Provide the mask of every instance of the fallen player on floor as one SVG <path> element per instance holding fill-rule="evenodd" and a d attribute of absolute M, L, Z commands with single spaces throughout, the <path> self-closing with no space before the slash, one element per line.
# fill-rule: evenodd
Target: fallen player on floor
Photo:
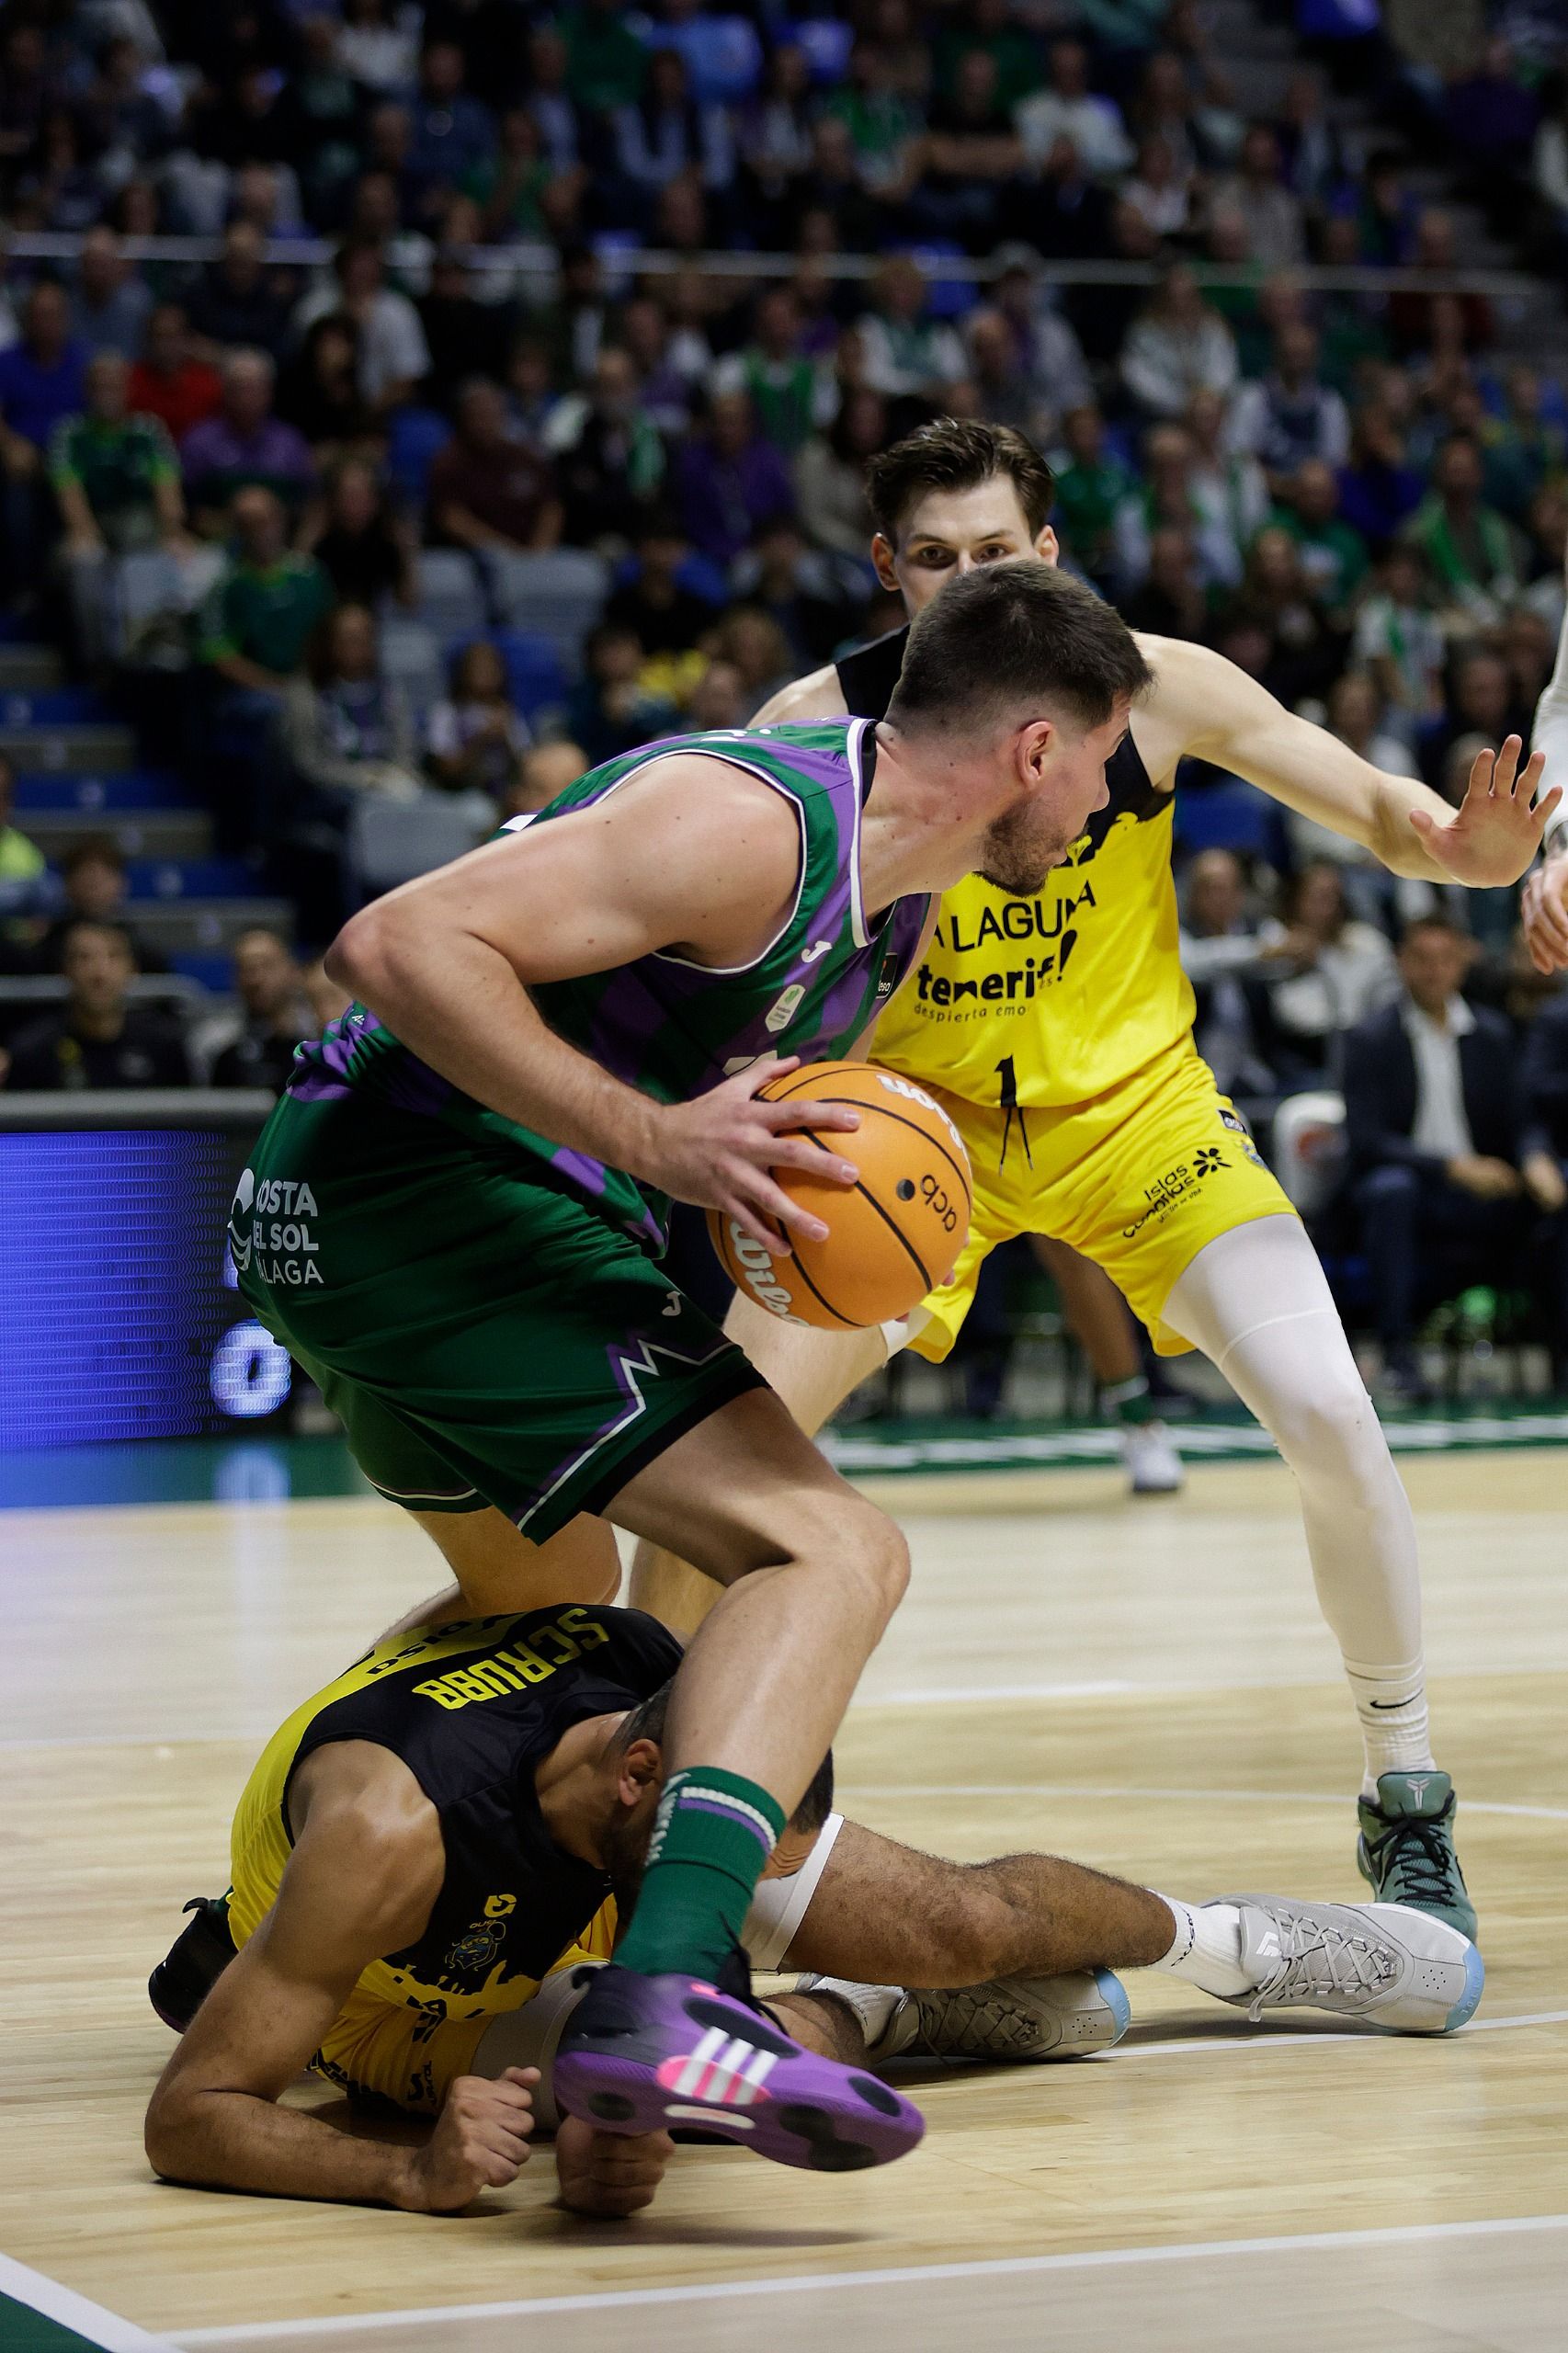
<path fill-rule="evenodd" d="M 158 2173 L 181 2183 L 449 2213 L 517 2177 L 537 2127 L 553 2128 L 562 2199 L 574 2211 L 621 2217 L 650 2202 L 674 2147 L 665 2132 L 627 2137 L 558 2110 L 551 2074 L 562 2029 L 635 1904 L 664 1778 L 662 1737 L 679 1643 L 642 1612 L 570 1607 L 394 1631 L 289 1717 L 257 1762 L 234 1814 L 227 1902 L 202 1904 L 149 1988 L 161 2016 L 183 2033 L 147 2111 L 146 2151 Z M 1483 1988 L 1481 1955 L 1456 1929 L 1406 1906 L 1317 1904 L 1260 1895 L 1191 1906 L 1060 1859 L 1028 1853 L 966 1866 L 908 1849 L 833 1813 L 829 1758 L 776 1845 L 746 1926 L 753 1965 L 809 1973 L 756 2010 L 745 2042 L 690 2005 L 693 2121 L 743 2142 L 788 2033 L 804 2050 L 858 2071 L 906 2055 L 1035 2061 L 1087 2054 L 1119 2040 L 1130 2014 L 1115 1969 L 1154 1967 L 1250 2012 L 1311 2006 L 1404 2031 L 1445 2033 L 1471 2016 Z M 372 2109 L 436 2120 L 424 2143 L 344 2133 L 280 2097 L 307 2067 Z M 869 2072 L 861 2080 L 869 2112 L 892 2097 Z"/>

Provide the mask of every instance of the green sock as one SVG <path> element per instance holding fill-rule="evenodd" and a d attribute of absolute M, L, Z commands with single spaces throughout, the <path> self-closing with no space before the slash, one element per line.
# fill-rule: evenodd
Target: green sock
<path fill-rule="evenodd" d="M 663 1792 L 650 1845 L 646 1874 L 631 1922 L 616 1946 L 615 1961 L 644 1974 L 675 1972 L 713 1978 L 737 1945 L 761 1870 L 784 1827 L 785 1816 L 774 1799 L 756 1783 L 720 1768 L 689 1768 L 672 1775 Z"/>
<path fill-rule="evenodd" d="M 1101 1409 L 1118 1424 L 1130 1427 L 1142 1426 L 1155 1418 L 1153 1402 L 1147 1379 L 1141 1372 L 1129 1380 L 1101 1388 L 1100 1394 Z"/>

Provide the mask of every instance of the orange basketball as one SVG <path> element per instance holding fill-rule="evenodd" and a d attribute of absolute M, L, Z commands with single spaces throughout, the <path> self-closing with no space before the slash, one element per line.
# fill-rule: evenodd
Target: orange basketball
<path fill-rule="evenodd" d="M 858 1167 L 859 1179 L 852 1189 L 822 1182 L 795 1170 L 778 1170 L 778 1181 L 796 1201 L 820 1217 L 831 1230 L 822 1243 L 796 1239 L 789 1256 L 773 1256 L 733 1221 L 710 1211 L 709 1227 L 718 1256 L 739 1291 L 781 1318 L 827 1329 L 867 1328 L 906 1314 L 949 1274 L 966 1240 L 972 1185 L 965 1146 L 953 1122 L 926 1091 L 898 1074 L 865 1063 L 812 1063 L 778 1078 L 760 1091 L 767 1100 L 811 1099 L 856 1107 L 860 1116 L 857 1131 L 801 1130 Z"/>

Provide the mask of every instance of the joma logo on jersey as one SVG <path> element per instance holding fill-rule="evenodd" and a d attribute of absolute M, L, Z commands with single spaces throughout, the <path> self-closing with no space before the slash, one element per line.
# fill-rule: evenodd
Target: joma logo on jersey
<path fill-rule="evenodd" d="M 956 913 L 949 913 L 936 926 L 935 943 L 956 954 L 969 954 L 993 941 L 1058 940 L 1080 908 L 1097 906 L 1092 884 L 1087 883 L 1076 896 L 1064 892 L 1046 905 L 1040 899 L 1009 899 L 999 908 L 983 907 L 977 929 L 966 936 Z"/>
<path fill-rule="evenodd" d="M 990 972 L 981 978 L 949 979 L 923 963 L 918 972 L 919 1001 L 945 1008 L 970 1000 L 992 1004 L 1007 1004 L 1030 1000 L 1044 983 L 1062 978 L 1080 935 L 1071 930 L 1062 935 L 1057 953 L 1040 958 L 1027 957 L 1022 966 Z"/>

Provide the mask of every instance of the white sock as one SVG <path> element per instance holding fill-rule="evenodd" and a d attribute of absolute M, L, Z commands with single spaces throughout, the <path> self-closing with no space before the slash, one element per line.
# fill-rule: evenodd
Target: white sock
<path fill-rule="evenodd" d="M 1233 1997 L 1256 1991 L 1256 1977 L 1241 1967 L 1242 1939 L 1241 1912 L 1236 1905 L 1218 1902 L 1195 1908 L 1163 1895 L 1159 1898 L 1172 1914 L 1176 1932 L 1170 1950 L 1152 1966 L 1192 1984 L 1217 1998 Z"/>
<path fill-rule="evenodd" d="M 818 1975 L 798 1988 L 802 1994 L 834 1996 L 850 2009 L 862 2028 L 869 2060 L 876 2058 L 896 2011 L 906 1998 L 905 1989 Z"/>
<path fill-rule="evenodd" d="M 1424 1661 L 1419 1657 L 1402 1665 L 1374 1665 L 1346 1660 L 1346 1671 L 1361 1727 L 1365 1756 L 1362 1795 L 1375 1800 L 1377 1778 L 1385 1771 L 1425 1771 L 1436 1768 L 1429 1739 L 1428 1708 L 1424 1685 Z"/>

